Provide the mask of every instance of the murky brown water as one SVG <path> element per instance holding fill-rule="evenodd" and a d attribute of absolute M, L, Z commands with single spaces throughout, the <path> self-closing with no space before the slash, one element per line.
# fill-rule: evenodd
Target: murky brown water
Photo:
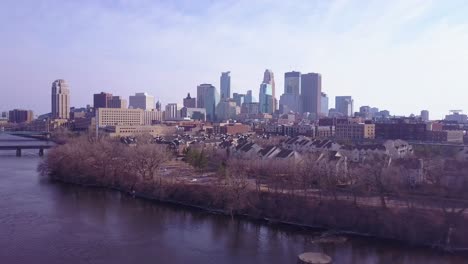
<path fill-rule="evenodd" d="M 358 264 L 387 263 L 413 264 L 468 263 L 467 257 L 442 255 L 429 249 L 413 248 L 403 245 L 373 239 L 351 238 L 346 243 L 335 245 L 314 245 L 313 240 L 319 233 L 294 228 L 271 226 L 256 222 L 213 215 L 203 212 L 136 199 L 115 192 L 54 183 L 39 177 L 36 172 L 36 167 L 40 159 L 35 151 L 24 151 L 22 157 L 15 157 L 15 151 L 1 151 L 0 156 L 0 263 L 114 263 L 203 263 L 266 263 L 296 263 L 296 256 L 305 251 L 320 251 L 332 256 L 336 263 L 354 263 Z"/>

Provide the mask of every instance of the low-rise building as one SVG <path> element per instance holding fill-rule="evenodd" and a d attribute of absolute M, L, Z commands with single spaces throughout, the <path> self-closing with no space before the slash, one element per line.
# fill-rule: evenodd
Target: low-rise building
<path fill-rule="evenodd" d="M 375 125 L 373 124 L 359 123 L 344 123 L 340 124 L 337 124 L 335 128 L 335 137 L 338 139 L 357 140 L 370 139 L 374 139 L 375 137 Z"/>
<path fill-rule="evenodd" d="M 106 126 L 104 131 L 108 132 L 111 137 L 120 137 L 133 136 L 141 134 L 149 134 L 155 137 L 158 136 L 166 136 L 175 134 L 177 131 L 177 126 L 155 125 L 151 126 L 139 125 L 132 125 L 128 126 L 124 125 L 117 125 L 115 126 Z"/>
<path fill-rule="evenodd" d="M 135 125 L 133 126 L 143 125 L 143 109 L 130 109 L 108 108 L 99 108 L 96 115 L 98 120 L 98 126 L 100 127 L 121 125 L 126 126 L 130 126 Z"/>

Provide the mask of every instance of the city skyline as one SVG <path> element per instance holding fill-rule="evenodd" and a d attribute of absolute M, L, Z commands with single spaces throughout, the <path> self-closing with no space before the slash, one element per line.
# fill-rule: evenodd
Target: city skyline
<path fill-rule="evenodd" d="M 278 77 L 289 71 L 316 72 L 322 74 L 322 88 L 333 102 L 334 96 L 347 95 L 353 96 L 355 106 L 374 105 L 398 115 L 419 114 L 422 109 L 430 110 L 431 119 L 440 119 L 452 109 L 468 110 L 463 98 L 467 96 L 468 77 L 463 72 L 468 66 L 468 53 L 464 52 L 468 39 L 468 19 L 463 16 L 468 9 L 466 2 L 397 1 L 372 3 L 362 2 L 351 4 L 341 1 L 322 2 L 310 1 L 265 5 L 247 2 L 209 4 L 205 2 L 195 5 L 165 2 L 153 3 L 123 3 L 109 4 L 86 1 L 82 3 L 64 3 L 60 1 L 21 3 L 17 1 L 1 2 L 2 38 L 10 40 L 0 44 L 4 59 L 1 75 L 2 94 L 0 102 L 3 111 L 16 108 L 31 109 L 38 114 L 49 112 L 50 84 L 54 79 L 65 79 L 73 91 L 70 106 L 80 107 L 92 103 L 92 95 L 103 90 L 126 98 L 142 89 L 164 103 L 181 102 L 188 92 L 195 94 L 199 83 L 213 83 L 219 90 L 219 76 L 222 71 L 232 71 L 231 93 L 246 93 L 247 89 L 258 95 L 259 79 L 266 68 L 271 69 Z M 279 99 L 284 82 L 283 78 L 276 78 L 276 98 Z M 262 8 L 262 14 L 244 12 L 250 8 L 256 10 Z M 199 57 L 206 57 L 209 63 L 201 63 Z M 191 49 L 181 48 L 189 42 Z M 282 34 L 289 34 L 287 39 L 281 38 Z M 191 31 L 184 29 L 190 23 Z M 258 23 L 245 23 L 251 19 Z M 272 45 L 262 45 L 266 40 Z M 96 17 L 91 24 L 89 17 Z M 55 41 L 58 37 L 67 41 Z"/>

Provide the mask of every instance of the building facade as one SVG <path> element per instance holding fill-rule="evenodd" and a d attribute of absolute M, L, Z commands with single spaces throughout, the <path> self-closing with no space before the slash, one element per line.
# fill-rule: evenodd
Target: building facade
<path fill-rule="evenodd" d="M 321 95 L 321 106 L 320 104 L 321 110 L 321 116 L 328 116 L 329 110 L 329 100 L 328 95 L 322 92 Z"/>
<path fill-rule="evenodd" d="M 151 125 L 157 123 L 159 123 L 163 121 L 163 112 L 161 111 L 156 110 L 152 110 L 150 111 L 143 111 L 143 124 L 146 125 Z"/>
<path fill-rule="evenodd" d="M 11 123 L 28 123 L 32 121 L 33 119 L 33 111 L 29 110 L 15 109 L 10 111 L 9 110 L 8 121 Z"/>
<path fill-rule="evenodd" d="M 236 103 L 237 107 L 238 105 L 240 108 L 245 101 L 246 94 L 245 96 L 245 94 L 233 93 L 233 99 Z"/>
<path fill-rule="evenodd" d="M 335 101 L 335 107 L 336 111 L 346 117 L 352 117 L 354 112 L 353 113 L 354 109 L 353 107 L 354 102 L 351 96 L 336 96 Z"/>
<path fill-rule="evenodd" d="M 210 84 L 200 84 L 197 88 L 197 107 L 200 108 L 205 108 L 207 117 L 206 115 L 207 120 L 211 121 L 215 121 L 216 117 L 216 107 L 219 101 L 219 94 L 214 86 Z"/>
<path fill-rule="evenodd" d="M 318 119 L 322 111 L 321 106 L 322 97 L 321 79 L 321 75 L 317 73 L 309 73 L 301 75 L 301 88 L 302 108 L 301 113 L 309 112 L 314 119 Z"/>
<path fill-rule="evenodd" d="M 180 120 L 181 118 L 180 111 L 181 107 L 178 104 L 174 103 L 170 103 L 166 105 L 164 115 L 164 120 Z"/>
<path fill-rule="evenodd" d="M 147 110 L 151 110 L 155 108 L 155 98 L 147 93 L 135 93 L 135 95 L 129 97 L 129 108 Z"/>
<path fill-rule="evenodd" d="M 52 112 L 52 118 L 57 119 L 69 119 L 70 115 L 70 92 L 68 84 L 63 79 L 59 79 L 54 81 L 52 85 L 52 98 L 51 103 L 52 109 L 51 114 Z"/>
<path fill-rule="evenodd" d="M 338 139 L 349 140 L 353 140 L 374 139 L 375 137 L 375 125 L 373 124 L 355 123 L 339 123 L 341 124 L 336 124 L 335 131 L 335 137 Z"/>
<path fill-rule="evenodd" d="M 197 106 L 196 102 L 196 98 L 192 98 L 190 94 L 191 93 L 188 93 L 187 97 L 183 99 L 183 106 L 189 108 L 196 108 Z"/>
<path fill-rule="evenodd" d="M 96 112 L 96 116 L 98 120 L 98 126 L 100 127 L 120 125 L 128 126 L 137 125 L 143 125 L 143 109 L 130 109 L 108 108 L 99 108 Z"/>
<path fill-rule="evenodd" d="M 259 98 L 260 112 L 263 113 L 269 113 L 269 114 L 273 113 L 272 87 L 271 85 L 266 83 L 262 83 L 260 86 Z"/>
<path fill-rule="evenodd" d="M 220 85 L 221 99 L 226 99 L 231 98 L 231 78 L 229 70 L 228 72 L 222 72 L 220 79 Z"/>
<path fill-rule="evenodd" d="M 425 122 L 429 121 L 429 111 L 427 110 L 422 110 L 421 113 L 421 120 Z"/>
<path fill-rule="evenodd" d="M 262 83 L 270 84 L 271 85 L 272 95 L 272 99 L 273 111 L 275 111 L 278 109 L 277 104 L 276 88 L 275 85 L 274 74 L 271 69 L 266 69 L 264 73 L 264 75 Z M 254 102 L 254 100 L 252 100 L 248 102 Z"/>

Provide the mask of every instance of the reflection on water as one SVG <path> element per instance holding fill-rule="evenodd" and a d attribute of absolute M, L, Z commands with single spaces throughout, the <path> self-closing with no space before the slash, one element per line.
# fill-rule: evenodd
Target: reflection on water
<path fill-rule="evenodd" d="M 91 189 L 51 182 L 38 176 L 35 170 L 40 159 L 34 151 L 28 152 L 22 157 L 16 158 L 14 152 L 0 152 L 0 263 L 217 263 L 296 263 L 296 256 L 305 251 L 321 251 L 333 257 L 336 263 L 457 263 L 467 263 L 463 256 L 444 256 L 426 249 L 414 248 L 393 243 L 360 238 L 350 238 L 346 243 L 322 245 L 313 243 L 313 238 L 321 234 L 308 230 L 265 225 L 257 222 L 230 218 L 189 209 L 136 199 L 114 192 L 98 189 Z"/>

